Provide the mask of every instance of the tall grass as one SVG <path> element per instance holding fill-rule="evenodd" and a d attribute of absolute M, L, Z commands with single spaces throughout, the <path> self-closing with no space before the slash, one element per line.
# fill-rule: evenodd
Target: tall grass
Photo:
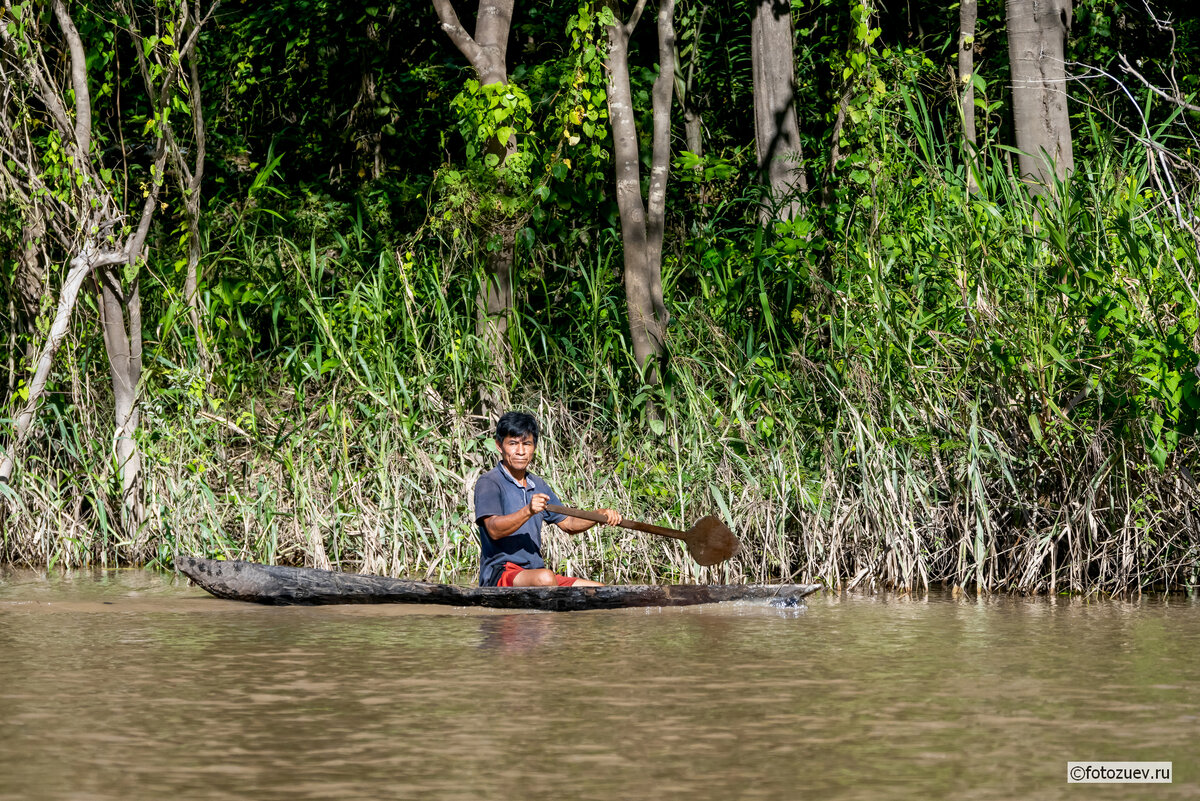
<path fill-rule="evenodd" d="M 614 506 L 630 517 L 682 528 L 708 512 L 724 518 L 744 540 L 743 554 L 725 566 L 700 570 L 676 544 L 616 529 L 547 537 L 551 566 L 608 582 L 821 580 L 836 586 L 922 588 L 940 582 L 987 591 L 1114 592 L 1195 585 L 1200 567 L 1200 499 L 1195 482 L 1197 253 L 1194 242 L 1172 222 L 1136 150 L 1120 154 L 1099 137 L 1071 180 L 1036 201 L 1006 172 L 1001 152 L 989 153 L 977 196 L 966 193 L 956 149 L 943 144 L 922 104 L 915 97 L 877 132 L 884 173 L 848 199 L 840 230 L 825 221 L 825 236 L 757 236 L 752 200 L 719 208 L 689 231 L 678 227 L 665 278 L 672 294 L 670 377 L 661 389 L 642 386 L 625 340 L 618 235 L 592 230 L 585 245 L 534 248 L 521 254 L 521 310 L 511 329 L 511 382 L 500 386 L 474 334 L 475 252 L 461 240 L 429 236 L 389 248 L 350 218 L 324 235 L 292 240 L 285 225 L 239 225 L 207 297 L 208 323 L 221 364 L 211 385 L 186 366 L 190 334 L 177 327 L 159 337 L 145 386 L 147 417 L 142 434 L 149 519 L 142 531 L 121 531 L 116 521 L 102 375 L 86 325 L 64 365 L 62 403 L 51 406 L 15 485 L 1 488 L 5 505 L 1 560 L 31 564 L 171 563 L 178 553 L 193 553 L 388 573 L 435 580 L 471 581 L 478 563 L 470 500 L 473 483 L 497 458 L 478 400 L 485 384 L 537 415 L 544 426 L 537 467 L 573 506 Z"/>

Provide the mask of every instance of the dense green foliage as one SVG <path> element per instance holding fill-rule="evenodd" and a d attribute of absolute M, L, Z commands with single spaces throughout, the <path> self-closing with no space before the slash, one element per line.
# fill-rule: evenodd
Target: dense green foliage
<path fill-rule="evenodd" d="M 798 220 L 759 227 L 747 10 L 740 4 L 680 2 L 676 15 L 684 63 L 697 62 L 691 104 L 704 115 L 705 153 L 685 153 L 680 132 L 668 198 L 664 288 L 672 316 L 663 386 L 643 386 L 628 343 L 604 90 L 602 13 L 584 3 L 517 4 L 506 87 L 481 87 L 440 30 L 431 5 L 278 0 L 221 7 L 200 42 L 209 172 L 203 191 L 201 333 L 214 362 L 202 366 L 180 294 L 187 235 L 180 193 L 169 191 L 153 228 L 142 318 L 147 355 L 141 390 L 148 518 L 138 531 L 120 526 L 112 458 L 111 413 L 94 291 L 84 301 L 14 483 L 1 486 L 2 559 L 35 563 L 170 562 L 175 552 L 238 555 L 439 577 L 469 574 L 477 554 L 467 500 L 473 479 L 495 459 L 481 393 L 490 386 L 545 422 L 540 464 L 564 500 L 677 526 L 716 512 L 744 536 L 745 554 L 712 577 L 876 582 L 909 588 L 939 581 L 997 589 L 1124 590 L 1195 583 L 1200 560 L 1197 454 L 1200 264 L 1192 220 L 1200 150 L 1190 131 L 1195 118 L 1119 71 L 1122 53 L 1153 83 L 1195 101 L 1200 32 L 1185 14 L 1170 32 L 1123 0 L 1083 0 L 1076 10 L 1071 83 L 1076 173 L 1036 199 L 1012 176 L 1003 4 L 981 4 L 977 52 L 978 194 L 968 193 L 951 81 L 958 10 L 911 3 L 874 7 L 838 0 L 796 1 L 798 105 L 812 189 Z M 693 579 L 697 568 L 671 546 L 608 530 L 551 542 L 556 565 L 608 580 Z M 486 256 L 506 227 L 517 231 L 517 311 L 504 387 L 475 332 L 475 299 Z M 129 45 L 96 17 L 97 57 L 91 71 L 112 163 L 145 142 L 145 100 L 117 66 Z M 28 355 L 46 326 L 22 332 L 8 297 L 0 345 L 8 370 L 6 410 L 19 407 Z M 635 35 L 634 104 L 648 116 L 655 32 L 647 23 Z M 20 208 L 0 208 L 0 270 L 10 288 L 20 240 Z M 840 98 L 848 98 L 838 164 L 827 163 Z M 488 160 L 488 144 L 517 137 L 517 158 Z M 51 269 L 48 299 L 62 279 Z"/>

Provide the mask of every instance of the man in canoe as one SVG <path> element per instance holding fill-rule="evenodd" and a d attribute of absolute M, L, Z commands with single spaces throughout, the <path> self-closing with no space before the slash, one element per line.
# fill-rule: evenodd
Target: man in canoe
<path fill-rule="evenodd" d="M 537 449 L 539 426 L 533 415 L 519 412 L 506 412 L 497 422 L 495 440 L 501 455 L 499 465 L 479 478 L 475 488 L 475 513 L 481 547 L 480 586 L 508 587 L 557 586 L 602 586 L 599 582 L 557 575 L 546 567 L 541 551 L 543 523 L 552 523 L 568 534 L 582 533 L 592 527 L 594 522 L 552 512 L 546 509 L 547 504 L 560 504 L 559 499 L 544 479 L 528 471 Z M 613 509 L 601 509 L 609 525 L 618 525 L 623 518 Z"/>

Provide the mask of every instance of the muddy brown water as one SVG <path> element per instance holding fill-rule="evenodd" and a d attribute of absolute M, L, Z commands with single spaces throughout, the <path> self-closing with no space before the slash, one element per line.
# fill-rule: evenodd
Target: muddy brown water
<path fill-rule="evenodd" d="M 818 595 L 801 611 L 754 605 L 568 613 L 513 613 L 421 607 L 272 608 L 216 600 L 166 574 L 131 570 L 47 576 L 28 572 L 0 572 L 0 799 L 810 799 L 1200 798 L 1200 603 L 1184 597 L 1104 600 Z M 1082 760 L 1172 761 L 1175 781 L 1169 785 L 1067 785 L 1066 762 Z"/>

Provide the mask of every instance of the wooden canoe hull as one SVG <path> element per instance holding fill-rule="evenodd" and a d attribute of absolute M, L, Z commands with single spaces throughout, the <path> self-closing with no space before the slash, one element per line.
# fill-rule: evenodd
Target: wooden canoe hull
<path fill-rule="evenodd" d="M 411 581 L 379 576 L 341 573 L 315 569 L 271 566 L 242 561 L 219 561 L 188 556 L 179 558 L 175 566 L 203 589 L 220 598 L 274 605 L 310 605 L 388 603 L 414 603 L 556 611 L 569 611 L 631 607 L 681 606 L 741 600 L 770 600 L 794 606 L 822 585 L 618 585 L 598 587 L 553 587 L 517 588 L 467 587 Z"/>

